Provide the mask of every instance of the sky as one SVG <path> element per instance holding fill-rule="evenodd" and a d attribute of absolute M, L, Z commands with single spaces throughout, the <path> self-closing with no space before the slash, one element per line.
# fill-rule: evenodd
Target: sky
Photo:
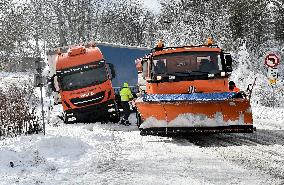
<path fill-rule="evenodd" d="M 151 10 L 155 13 L 159 13 L 161 8 L 161 6 L 159 2 L 159 0 L 143 0 L 144 2 L 145 7 L 146 7 Z"/>

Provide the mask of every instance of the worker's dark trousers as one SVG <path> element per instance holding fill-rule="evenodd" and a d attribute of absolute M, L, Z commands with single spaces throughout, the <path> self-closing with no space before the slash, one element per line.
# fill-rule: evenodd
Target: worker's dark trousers
<path fill-rule="evenodd" d="M 130 114 L 130 106 L 128 102 L 129 101 L 121 101 L 122 109 L 123 107 L 123 111 L 124 117 L 123 115 L 124 120 L 128 120 L 128 118 Z"/>

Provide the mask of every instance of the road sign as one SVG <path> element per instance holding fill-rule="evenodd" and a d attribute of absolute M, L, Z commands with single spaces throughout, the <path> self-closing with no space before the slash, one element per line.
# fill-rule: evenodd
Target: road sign
<path fill-rule="evenodd" d="M 269 67 L 274 68 L 279 65 L 280 61 L 279 57 L 275 54 L 271 53 L 267 55 L 266 54 L 265 61 L 265 65 Z"/>
<path fill-rule="evenodd" d="M 277 79 L 269 79 L 269 84 L 272 86 L 276 85 L 277 81 Z"/>
<path fill-rule="evenodd" d="M 268 68 L 267 71 L 267 77 L 270 79 L 278 79 L 279 74 L 278 73 L 278 68 Z"/>
<path fill-rule="evenodd" d="M 269 67 L 268 69 L 267 67 L 267 76 L 269 80 L 269 84 L 272 85 L 276 85 L 279 75 L 278 72 L 278 68 L 273 68 Z"/>

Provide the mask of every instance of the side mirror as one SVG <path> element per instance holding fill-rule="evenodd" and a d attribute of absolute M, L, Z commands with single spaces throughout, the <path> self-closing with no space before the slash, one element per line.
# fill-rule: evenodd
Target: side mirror
<path fill-rule="evenodd" d="M 56 75 L 54 75 L 48 79 L 48 88 L 49 88 L 54 92 L 58 92 L 60 91 L 56 89 L 55 84 L 55 79 Z"/>
<path fill-rule="evenodd" d="M 145 60 L 142 64 L 142 76 L 145 80 L 146 77 L 148 77 L 148 62 L 146 61 Z"/>
<path fill-rule="evenodd" d="M 111 80 L 115 78 L 116 77 L 115 68 L 114 70 L 114 65 L 110 63 L 105 64 L 107 65 L 107 68 L 110 75 L 110 78 Z"/>
<path fill-rule="evenodd" d="M 232 65 L 233 61 L 231 56 L 232 55 L 229 54 L 225 55 L 225 59 L 226 69 L 227 72 L 232 72 Z"/>
<path fill-rule="evenodd" d="M 232 62 L 233 62 L 231 55 L 225 55 L 225 59 L 227 67 L 228 66 L 232 66 Z"/>

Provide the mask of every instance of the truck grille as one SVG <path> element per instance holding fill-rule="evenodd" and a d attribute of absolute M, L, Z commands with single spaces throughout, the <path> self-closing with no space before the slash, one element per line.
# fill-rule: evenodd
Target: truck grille
<path fill-rule="evenodd" d="M 105 91 L 101 91 L 103 92 L 100 92 L 92 96 L 90 96 L 82 98 L 74 98 L 70 100 L 72 104 L 73 104 L 78 107 L 85 106 L 92 104 L 101 102 L 104 98 L 105 94 Z"/>

